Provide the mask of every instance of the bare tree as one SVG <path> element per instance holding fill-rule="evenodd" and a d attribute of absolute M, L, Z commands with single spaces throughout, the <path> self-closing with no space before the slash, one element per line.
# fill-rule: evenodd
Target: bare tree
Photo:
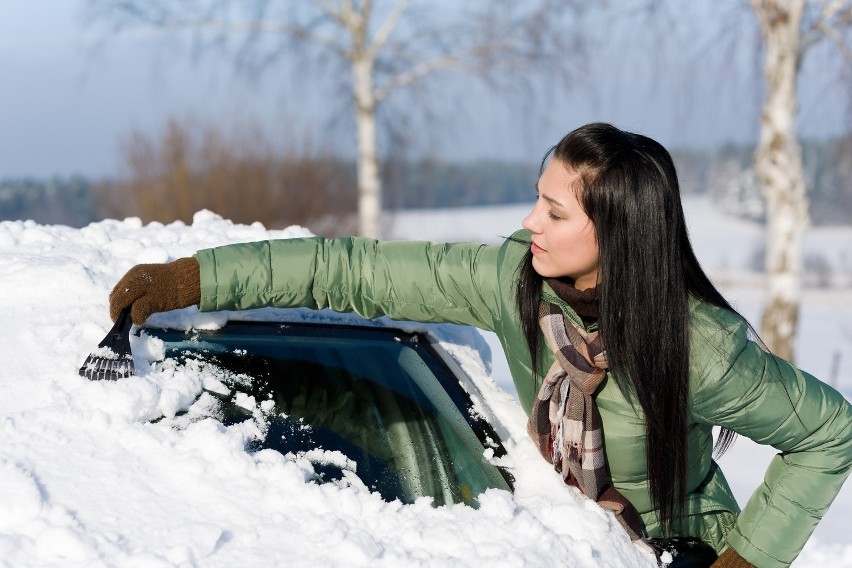
<path fill-rule="evenodd" d="M 760 21 L 764 50 L 765 99 L 761 116 L 760 139 L 755 155 L 755 165 L 767 206 L 766 265 L 768 276 L 768 294 L 762 317 L 761 334 L 768 347 L 779 356 L 792 361 L 801 296 L 803 236 L 809 223 L 808 202 L 802 164 L 802 153 L 797 138 L 796 118 L 798 107 L 797 89 L 802 61 L 808 49 L 827 38 L 835 42 L 848 60 L 852 61 L 847 32 L 852 24 L 852 3 L 848 0 L 751 0 L 751 6 Z"/>
<path fill-rule="evenodd" d="M 379 237 L 382 185 L 380 180 L 377 110 L 391 94 L 443 69 L 465 72 L 494 83 L 502 78 L 517 85 L 529 80 L 531 70 L 539 69 L 553 75 L 566 74 L 571 62 L 578 62 L 578 34 L 571 25 L 584 3 L 572 0 L 533 0 L 526 2 L 499 0 L 441 4 L 403 0 L 316 0 L 295 2 L 284 0 L 261 0 L 254 2 L 225 0 L 89 0 L 95 17 L 123 29 L 140 24 L 169 30 L 190 29 L 210 45 L 223 44 L 231 37 L 242 41 L 238 56 L 242 62 L 271 63 L 300 45 L 319 49 L 308 52 L 330 54 L 332 62 L 348 67 L 351 104 L 356 124 L 359 226 L 361 235 Z"/>
<path fill-rule="evenodd" d="M 139 216 L 144 221 L 170 222 L 177 219 L 189 223 L 199 209 L 210 209 L 237 222 L 250 223 L 258 220 L 273 229 L 298 223 L 307 226 L 317 234 L 340 236 L 354 231 L 355 195 L 350 189 L 354 184 L 354 168 L 321 149 L 315 151 L 308 142 L 280 150 L 267 140 L 262 130 L 251 125 L 228 131 L 215 124 L 206 124 L 187 119 L 169 119 L 158 136 L 134 131 L 125 138 L 121 146 L 125 174 L 122 179 L 103 182 L 95 191 L 100 212 L 108 217 Z"/>

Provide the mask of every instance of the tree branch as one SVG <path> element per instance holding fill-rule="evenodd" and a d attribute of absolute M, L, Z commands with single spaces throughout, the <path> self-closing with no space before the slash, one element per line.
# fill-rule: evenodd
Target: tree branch
<path fill-rule="evenodd" d="M 819 28 L 822 32 L 822 36 L 834 42 L 843 56 L 847 63 L 852 63 L 852 49 L 844 39 L 841 33 L 835 28 L 830 26 L 820 25 Z"/>
<path fill-rule="evenodd" d="M 446 55 L 444 56 L 422 62 L 415 65 L 403 72 L 396 75 L 381 87 L 375 89 L 374 96 L 376 102 L 380 102 L 393 91 L 409 84 L 417 79 L 438 69 L 446 69 L 461 64 L 461 57 Z"/>
<path fill-rule="evenodd" d="M 330 0 L 323 0 L 320 2 L 322 11 L 323 11 L 333 20 L 345 26 L 346 24 L 344 17 L 344 13 L 345 7 L 341 7 Z M 351 8 L 351 3 L 347 2 L 346 4 Z"/>
<path fill-rule="evenodd" d="M 824 38 L 828 38 L 836 44 L 846 59 L 852 58 L 849 46 L 843 39 L 838 30 L 852 26 L 852 8 L 847 0 L 832 0 L 823 4 L 820 15 L 807 30 L 803 32 L 800 50 L 800 54 L 804 54 L 806 50 Z M 837 21 L 832 22 L 833 18 Z"/>
<path fill-rule="evenodd" d="M 391 33 L 398 23 L 402 15 L 408 7 L 410 1 L 406 0 L 399 0 L 394 6 L 392 11 L 378 29 L 368 49 L 370 56 L 374 58 L 384 45 Z"/>
<path fill-rule="evenodd" d="M 381 86 L 375 89 L 374 95 L 377 103 L 387 97 L 392 91 L 407 86 L 423 76 L 440 69 L 466 69 L 484 77 L 496 69 L 509 70 L 530 62 L 540 62 L 549 56 L 541 50 L 542 45 L 550 46 L 552 42 L 530 31 L 531 26 L 535 28 L 536 15 L 526 15 L 522 20 L 495 21 L 486 14 L 481 23 L 487 22 L 485 35 L 474 39 L 471 45 L 454 53 L 446 52 L 425 60 L 411 64 L 408 68 L 394 74 Z M 412 60 L 417 52 L 410 54 L 397 53 L 389 59 L 399 61 Z M 385 53 L 391 51 L 391 46 L 386 44 Z M 458 40 L 458 34 L 453 32 L 452 37 Z M 429 44 L 433 44 L 437 39 L 432 39 Z"/>
<path fill-rule="evenodd" d="M 154 26 L 166 29 L 208 29 L 239 32 L 262 32 L 288 36 L 294 39 L 310 42 L 329 49 L 334 52 L 344 56 L 348 53 L 346 47 L 335 40 L 316 34 L 307 27 L 288 25 L 267 20 L 249 20 L 232 22 L 221 20 L 163 20 L 159 22 L 151 22 Z"/>

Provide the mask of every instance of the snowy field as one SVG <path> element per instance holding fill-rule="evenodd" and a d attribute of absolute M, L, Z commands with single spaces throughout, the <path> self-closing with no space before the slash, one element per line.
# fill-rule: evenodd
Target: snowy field
<path fill-rule="evenodd" d="M 267 231 L 260 225 L 238 226 L 208 213 L 199 213 L 192 225 L 142 225 L 137 219 L 99 222 L 79 230 L 24 222 L 0 222 L 0 484 L 0 567 L 81 566 L 161 567 L 180 566 L 551 566 L 555 557 L 565 566 L 655 566 L 654 562 L 632 545 L 610 516 L 563 486 L 526 439 L 524 414 L 515 401 L 502 353 L 494 340 L 443 325 L 430 328 L 471 374 L 477 407 L 508 434 L 505 462 L 516 478 L 516 493 L 491 491 L 481 496 L 478 511 L 462 505 L 434 508 L 425 500 L 412 505 L 386 503 L 356 482 L 320 485 L 308 482 L 313 468 L 306 460 L 269 451 L 247 454 L 243 448 L 263 430 L 264 414 L 258 410 L 253 421 L 226 428 L 211 419 L 193 422 L 168 419 L 191 406 L 207 382 L 217 378 L 204 368 L 151 367 L 139 360 L 139 376 L 111 383 L 88 382 L 77 375 L 78 366 L 108 330 L 107 294 L 119 277 L 135 263 L 166 261 L 223 243 L 305 235 L 305 230 Z M 852 296 L 852 229 L 813 234 L 808 245 L 819 248 L 836 268 L 831 287 L 806 291 L 798 363 L 818 376 L 832 378 L 848 398 L 852 392 Z M 747 269 L 761 238 L 759 228 L 714 215 L 707 202 L 689 202 L 697 253 L 740 310 L 753 319 L 760 305 L 760 276 Z M 495 242 L 518 227 L 525 208 L 503 207 L 462 211 L 398 214 L 395 222 L 397 237 Z M 852 507 L 852 488 L 847 486 L 795 566 L 852 566 L 852 542 L 847 529 Z M 771 452 L 742 439 L 721 462 L 742 502 L 755 487 Z M 159 323 L 216 327 L 228 316 L 190 309 L 159 316 Z M 135 353 L 157 352 L 155 341 L 145 337 L 133 340 Z M 255 317 L 275 317 L 271 310 Z"/>

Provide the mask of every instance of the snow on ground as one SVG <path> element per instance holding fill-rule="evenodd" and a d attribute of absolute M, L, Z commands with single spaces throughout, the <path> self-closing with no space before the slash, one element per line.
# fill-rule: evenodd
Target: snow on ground
<path fill-rule="evenodd" d="M 0 519 L 0 567 L 55 566 L 349 566 L 448 565 L 543 566 L 557 563 L 572 566 L 653 566 L 653 562 L 631 545 L 611 517 L 563 486 L 526 439 L 524 414 L 514 400 L 505 360 L 492 334 L 485 334 L 493 360 L 481 339 L 448 326 L 433 329 L 472 375 L 479 408 L 509 434 L 506 463 L 516 476 L 516 494 L 493 490 L 482 496 L 480 509 L 387 503 L 358 484 L 311 484 L 312 466 L 304 460 L 267 450 L 251 454 L 243 449 L 264 426 L 251 421 L 226 428 L 211 419 L 190 423 L 150 420 L 186 409 L 215 378 L 207 368 L 164 366 L 152 369 L 139 360 L 140 376 L 108 384 L 80 379 L 76 369 L 109 329 L 106 294 L 126 270 L 139 262 L 163 262 L 227 242 L 304 236 L 303 228 L 269 232 L 259 225 L 239 226 L 202 211 L 191 225 L 142 225 L 138 220 L 106 221 L 78 229 L 21 222 L 0 222 Z M 852 289 L 852 229 L 813 231 L 808 244 L 826 255 L 835 269 L 833 288 L 806 290 L 799 349 L 802 367 L 834 382 L 849 397 L 852 389 Z M 760 304 L 760 277 L 748 268 L 760 242 L 760 228 L 715 214 L 707 202 L 687 201 L 697 253 L 717 281 L 747 316 L 754 319 Z M 518 227 L 526 208 L 517 206 L 398 214 L 396 237 L 495 242 Z M 852 490 L 847 485 L 795 566 L 852 566 L 852 542 L 845 527 L 852 512 Z M 721 462 L 742 502 L 759 481 L 772 449 L 751 447 L 742 439 Z M 227 316 L 188 309 L 157 317 L 172 325 L 217 327 Z M 155 350 L 144 338 L 133 341 L 135 352 Z M 257 311 L 255 317 L 276 317 L 268 311 Z M 490 369 L 501 391 L 483 370 Z"/>
<path fill-rule="evenodd" d="M 852 227 L 822 227 L 810 229 L 805 239 L 804 254 L 811 258 L 822 258 L 829 271 L 810 270 L 807 274 L 796 349 L 799 366 L 842 391 L 848 400 L 852 399 Z M 754 271 L 755 259 L 763 250 L 763 229 L 758 224 L 729 217 L 717 210 L 708 198 L 688 196 L 683 201 L 689 225 L 690 237 L 698 257 L 709 274 L 736 308 L 758 328 L 763 294 L 763 275 Z M 472 209 L 407 211 L 395 213 L 391 227 L 392 238 L 456 241 L 469 240 L 496 243 L 516 230 L 533 204 L 484 207 Z M 795 565 L 800 566 L 852 566 L 852 537 L 848 527 L 852 512 L 852 482 L 845 485 Z M 720 461 L 739 503 L 743 506 L 753 491 L 762 481 L 764 472 L 775 451 L 771 447 L 761 446 L 745 438 L 740 438 Z M 493 378 L 508 391 L 514 390 L 506 361 L 495 335 L 486 333 L 493 357 Z"/>
<path fill-rule="evenodd" d="M 505 461 L 516 477 L 516 494 L 494 490 L 482 494 L 478 511 L 463 505 L 434 508 L 424 499 L 412 505 L 385 502 L 356 481 L 319 485 L 308 481 L 314 473 L 309 461 L 268 450 L 248 454 L 244 447 L 263 430 L 262 418 L 226 428 L 211 418 L 194 422 L 165 419 L 188 407 L 217 377 L 208 367 L 164 365 L 153 368 L 138 360 L 140 375 L 116 382 L 91 382 L 78 376 L 78 368 L 111 326 L 107 313 L 107 293 L 125 270 L 140 262 L 163 262 L 223 243 L 306 235 L 302 228 L 268 232 L 260 225 L 238 226 L 202 211 L 190 228 L 181 224 L 142 226 L 138 220 L 104 221 L 79 230 L 24 222 L 0 222 L 0 492 L 0 567 L 315 566 L 546 566 L 556 559 L 570 566 L 654 566 L 653 560 L 631 544 L 611 516 L 564 486 L 527 440 L 523 413 L 511 395 L 499 389 L 486 374 L 488 350 L 481 338 L 453 328 L 435 328 L 449 350 L 471 371 L 479 408 L 509 434 Z M 199 314 L 194 308 L 160 316 L 174 325 L 214 327 L 225 321 L 221 314 Z M 133 339 L 135 354 L 157 350 L 152 338 Z"/>

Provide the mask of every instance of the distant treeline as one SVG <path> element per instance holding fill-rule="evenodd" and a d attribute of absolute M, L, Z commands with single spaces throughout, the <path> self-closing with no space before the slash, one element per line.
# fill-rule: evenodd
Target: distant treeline
<path fill-rule="evenodd" d="M 47 180 L 25 179 L 15 179 L 0 181 L 0 220 L 34 220 L 41 224 L 60 224 L 80 227 L 98 219 L 96 204 L 93 196 L 91 183 L 83 177 L 77 176 L 65 179 L 55 178 Z"/>
<path fill-rule="evenodd" d="M 672 152 L 678 171 L 683 194 L 709 194 L 729 213 L 741 217 L 762 221 L 764 216 L 764 206 L 757 177 L 753 167 L 754 147 L 725 145 L 713 149 Z M 802 142 L 805 181 L 810 202 L 810 214 L 813 225 L 852 225 L 852 135 L 842 138 Z"/>
<path fill-rule="evenodd" d="M 482 161 L 463 163 L 431 161 L 391 163 L 384 167 L 385 206 L 398 209 L 455 207 L 483 205 L 506 204 L 532 200 L 535 192 L 535 185 L 538 175 L 538 165 L 512 162 Z"/>
<path fill-rule="evenodd" d="M 0 180 L 0 220 L 32 219 L 42 224 L 62 224 L 79 227 L 106 217 L 140 216 L 145 221 L 191 220 L 191 212 L 205 207 L 238 222 L 259 221 L 272 228 L 299 222 L 321 234 L 348 233 L 354 229 L 356 174 L 353 162 L 326 156 L 234 157 L 214 154 L 205 146 L 206 160 L 196 163 L 185 163 L 190 152 L 176 152 L 184 162 L 158 164 L 156 153 L 147 153 L 148 162 L 136 158 L 137 170 L 124 181 L 91 181 L 80 177 L 44 180 Z M 514 203 L 532 200 L 538 165 L 487 161 L 464 163 L 395 160 L 383 165 L 385 207 L 393 209 L 455 207 Z M 724 146 L 716 149 L 673 152 L 684 194 L 710 194 L 728 212 L 745 218 L 762 219 L 763 211 L 757 181 L 751 166 L 753 149 L 739 146 Z M 802 147 L 814 225 L 852 225 L 852 139 L 806 142 Z"/>

